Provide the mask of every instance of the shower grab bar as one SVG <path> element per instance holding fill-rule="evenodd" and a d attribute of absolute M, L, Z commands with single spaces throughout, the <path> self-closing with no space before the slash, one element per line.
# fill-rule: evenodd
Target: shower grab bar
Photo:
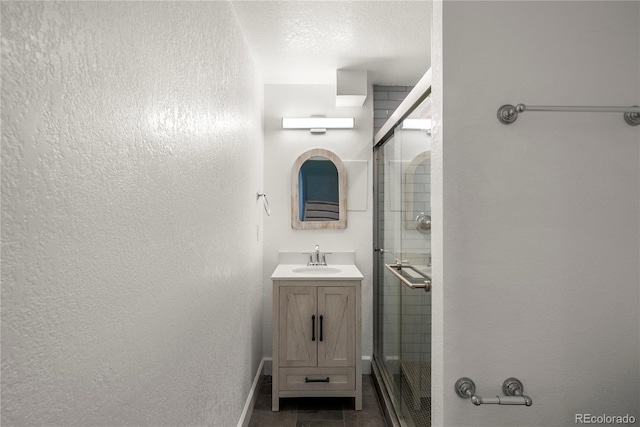
<path fill-rule="evenodd" d="M 499 396 L 484 398 L 475 394 L 476 391 L 474 382 L 470 378 L 462 377 L 456 382 L 455 387 L 456 394 L 460 397 L 465 399 L 470 398 L 472 403 L 477 406 L 484 404 L 513 405 L 519 405 L 532 406 L 532 399 L 528 396 L 523 395 L 523 384 L 517 379 L 512 377 L 505 380 L 502 387 L 503 392 L 505 396 Z"/>
<path fill-rule="evenodd" d="M 527 111 L 565 112 L 594 112 L 617 113 L 624 113 L 623 116 L 626 123 L 632 126 L 640 125 L 640 107 L 636 106 L 560 106 L 526 105 L 521 103 L 516 105 L 507 104 L 503 105 L 498 109 L 497 114 L 498 120 L 504 124 L 510 124 L 516 121 L 518 114 Z"/>
<path fill-rule="evenodd" d="M 417 288 L 421 288 L 428 292 L 431 290 L 431 278 L 418 269 L 412 266 L 407 264 L 403 264 L 401 260 L 396 264 L 385 264 L 385 268 L 388 270 L 402 282 L 410 288 L 414 289 Z M 423 277 L 421 278 L 412 278 L 416 281 L 413 282 L 408 278 L 404 276 L 400 273 L 404 269 L 409 269 L 414 271 Z"/>

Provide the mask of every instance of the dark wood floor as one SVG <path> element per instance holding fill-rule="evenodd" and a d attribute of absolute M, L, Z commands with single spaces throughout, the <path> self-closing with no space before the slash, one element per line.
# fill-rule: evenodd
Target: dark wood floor
<path fill-rule="evenodd" d="M 262 376 L 259 392 L 250 422 L 248 427 L 385 427 L 385 422 L 370 375 L 363 375 L 362 385 L 363 389 L 363 411 L 354 411 L 354 398 L 288 398 L 280 400 L 280 412 L 271 412 L 271 376 Z"/>

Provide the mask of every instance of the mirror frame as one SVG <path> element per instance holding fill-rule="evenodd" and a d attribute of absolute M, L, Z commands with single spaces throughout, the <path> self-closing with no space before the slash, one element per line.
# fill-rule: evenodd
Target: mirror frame
<path fill-rule="evenodd" d="M 340 158 L 334 153 L 325 149 L 313 149 L 305 152 L 296 159 L 293 165 L 291 175 L 291 227 L 294 229 L 343 229 L 347 228 L 347 185 L 346 170 Z M 299 221 L 299 178 L 300 169 L 305 162 L 312 157 L 323 157 L 333 162 L 338 172 L 339 208 L 339 219 L 336 221 Z"/>

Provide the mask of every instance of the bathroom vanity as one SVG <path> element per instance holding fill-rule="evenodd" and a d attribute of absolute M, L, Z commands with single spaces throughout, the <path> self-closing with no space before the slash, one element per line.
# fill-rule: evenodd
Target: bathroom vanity
<path fill-rule="evenodd" d="M 280 263 L 271 277 L 273 285 L 273 320 L 272 411 L 279 411 L 279 398 L 296 397 L 354 397 L 356 410 L 362 410 L 361 333 L 361 283 L 363 276 L 354 264 L 352 252 L 345 258 L 340 254 L 334 254 L 343 264 L 308 266 L 298 254 L 281 254 Z"/>

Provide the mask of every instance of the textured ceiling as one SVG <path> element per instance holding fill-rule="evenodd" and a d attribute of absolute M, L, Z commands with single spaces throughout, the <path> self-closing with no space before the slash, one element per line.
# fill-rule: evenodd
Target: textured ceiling
<path fill-rule="evenodd" d="M 430 1 L 246 1 L 234 0 L 233 4 L 241 25 L 267 84 L 335 84 L 337 69 L 369 70 L 369 82 L 385 85 L 414 85 L 430 66 Z"/>

